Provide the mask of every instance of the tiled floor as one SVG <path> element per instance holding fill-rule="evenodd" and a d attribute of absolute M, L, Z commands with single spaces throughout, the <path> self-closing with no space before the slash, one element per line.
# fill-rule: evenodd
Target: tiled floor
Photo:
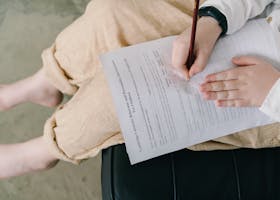
<path fill-rule="evenodd" d="M 37 71 L 41 66 L 41 62 L 40 55 L 43 49 L 49 46 L 61 30 L 81 14 L 89 0 L 0 0 L 0 83 L 8 83 L 25 77 Z M 57 167 L 47 172 L 29 175 L 4 181 L 0 181 L 0 200 L 31 200 L 35 199 L 46 200 L 100 200 L 100 157 L 86 162 L 79 166 L 61 162 Z M 8 112 L 4 112 L 0 113 L 0 143 L 8 143 L 24 141 L 42 134 L 44 122 L 51 114 L 52 110 L 31 104 L 26 104 L 18 107 Z"/>

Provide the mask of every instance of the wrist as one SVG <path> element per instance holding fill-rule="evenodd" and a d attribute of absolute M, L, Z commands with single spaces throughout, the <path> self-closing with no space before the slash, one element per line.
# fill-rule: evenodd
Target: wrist
<path fill-rule="evenodd" d="M 200 18 L 198 22 L 199 23 L 201 27 L 207 27 L 207 31 L 209 32 L 209 31 L 213 34 L 218 38 L 222 33 L 223 30 L 222 30 L 221 26 L 220 26 L 218 21 L 212 17 L 208 16 L 204 16 Z"/>
<path fill-rule="evenodd" d="M 226 17 L 220 10 L 213 6 L 208 6 L 206 7 L 202 7 L 200 8 L 198 13 L 199 17 L 211 17 L 217 21 L 222 30 L 221 36 L 222 35 L 226 34 L 226 33 L 228 29 L 227 19 Z"/>

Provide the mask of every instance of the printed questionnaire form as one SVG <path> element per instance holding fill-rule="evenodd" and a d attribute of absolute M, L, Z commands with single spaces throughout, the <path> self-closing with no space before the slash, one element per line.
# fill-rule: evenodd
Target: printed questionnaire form
<path fill-rule="evenodd" d="M 121 128 L 126 144 L 127 151 L 132 164 L 197 144 L 206 141 L 234 133 L 235 132 L 267 124 L 273 123 L 273 121 L 262 113 L 256 108 L 216 108 L 213 102 L 203 100 L 201 96 L 194 92 L 193 94 L 186 91 L 180 87 L 176 87 L 176 83 L 168 76 L 170 65 L 173 37 L 165 38 L 120 49 L 101 56 L 101 60 L 109 83 L 116 108 Z M 232 67 L 231 58 L 236 55 L 245 54 L 261 55 L 275 62 L 279 62 L 279 51 L 275 41 L 273 31 L 269 29 L 264 20 L 256 20 L 248 23 L 242 30 L 235 34 L 222 39 L 218 42 L 213 54 L 205 71 L 196 77 L 188 84 L 192 87 L 200 83 L 205 75 Z M 247 35 L 252 31 L 259 32 L 259 34 Z M 271 50 L 264 51 L 266 48 Z M 223 49 L 227 49 L 226 53 Z M 265 34 L 266 37 L 261 36 Z"/>

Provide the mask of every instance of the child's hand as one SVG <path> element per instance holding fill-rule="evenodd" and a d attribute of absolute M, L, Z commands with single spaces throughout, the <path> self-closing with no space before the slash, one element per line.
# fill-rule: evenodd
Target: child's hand
<path fill-rule="evenodd" d="M 268 94 L 270 90 L 274 84 L 280 77 L 280 72 L 275 69 L 272 65 L 262 60 L 255 57 L 244 56 L 240 57 L 233 58 L 232 62 L 239 67 L 222 72 L 214 74 L 208 75 L 204 83 L 202 84 L 200 89 L 203 94 L 204 98 L 208 100 L 215 100 L 217 106 L 224 107 L 230 107 L 253 106 L 261 106 L 264 100 Z"/>
<path fill-rule="evenodd" d="M 195 52 L 196 58 L 194 63 L 191 68 L 189 72 L 186 67 L 186 62 L 188 54 L 190 42 L 191 28 L 190 27 L 177 37 L 177 38 L 174 42 L 173 46 L 172 61 L 173 66 L 187 79 L 188 79 L 197 73 L 202 71 L 205 67 L 211 54 L 214 47 L 215 43 L 219 37 L 222 31 L 218 23 L 214 18 L 210 17 L 203 17 L 198 20 L 196 37 L 195 48 Z"/>

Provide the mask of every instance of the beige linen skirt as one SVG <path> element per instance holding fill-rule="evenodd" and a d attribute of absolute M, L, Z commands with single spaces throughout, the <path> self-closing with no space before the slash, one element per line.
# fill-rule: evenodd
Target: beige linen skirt
<path fill-rule="evenodd" d="M 44 69 L 51 83 L 62 92 L 74 96 L 67 103 L 58 107 L 56 111 L 45 124 L 44 137 L 51 151 L 57 158 L 75 163 L 79 163 L 82 160 L 95 156 L 104 148 L 124 142 L 121 132 L 110 92 L 99 59 L 99 55 L 108 51 L 126 46 L 160 38 L 167 36 L 179 34 L 191 25 L 191 17 L 194 4 L 192 0 L 93 0 L 88 5 L 84 14 L 68 27 L 61 32 L 51 47 L 45 50 L 42 55 Z M 197 150 L 231 149 L 243 147 L 252 148 L 259 148 L 280 146 L 280 125 L 277 123 L 272 125 L 251 129 L 194 146 L 188 149 Z"/>

